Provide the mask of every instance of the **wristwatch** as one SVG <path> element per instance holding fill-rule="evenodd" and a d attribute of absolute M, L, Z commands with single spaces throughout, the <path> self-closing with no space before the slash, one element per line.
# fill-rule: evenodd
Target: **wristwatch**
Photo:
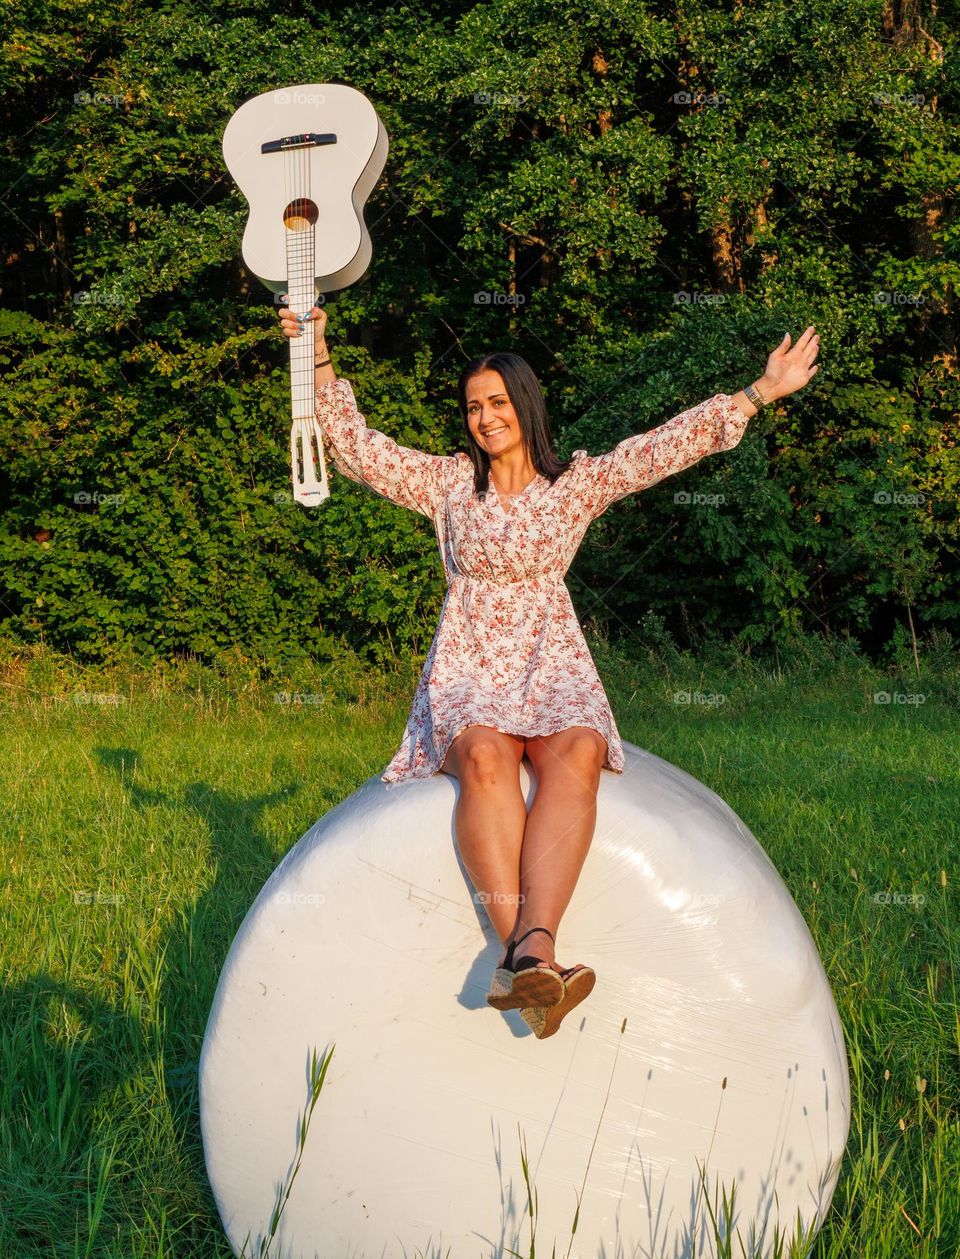
<path fill-rule="evenodd" d="M 749 400 L 758 410 L 762 407 L 767 404 L 765 400 L 753 384 L 749 384 L 744 387 L 743 391 Z"/>

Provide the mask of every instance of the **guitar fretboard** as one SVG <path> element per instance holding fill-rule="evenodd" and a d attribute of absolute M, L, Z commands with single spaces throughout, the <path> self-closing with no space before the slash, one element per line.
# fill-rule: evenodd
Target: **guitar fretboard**
<path fill-rule="evenodd" d="M 286 235 L 286 250 L 289 306 L 297 314 L 308 314 L 315 303 L 315 247 L 313 226 L 305 221 L 302 229 L 288 228 Z M 290 339 L 290 372 L 292 417 L 306 417 L 314 415 L 314 349 L 315 345 L 314 324 L 311 320 L 305 327 L 303 335 Z"/>

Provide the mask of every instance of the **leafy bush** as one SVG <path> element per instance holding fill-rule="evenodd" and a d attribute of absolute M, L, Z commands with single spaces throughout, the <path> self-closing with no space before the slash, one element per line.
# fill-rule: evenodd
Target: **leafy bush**
<path fill-rule="evenodd" d="M 737 448 L 614 506 L 591 529 L 569 575 L 576 607 L 628 644 L 651 612 L 682 645 L 723 638 L 753 652 L 779 651 L 798 632 L 855 638 L 868 650 L 956 625 L 960 608 L 956 224 L 950 218 L 960 170 L 955 104 L 943 88 L 955 71 L 956 36 L 931 14 L 924 44 L 885 29 L 877 7 L 818 0 L 799 14 L 774 8 L 687 8 L 680 19 L 620 0 L 492 0 L 491 4 L 371 6 L 278 13 L 265 3 L 78 7 L 41 3 L 11 17 L 0 59 L 11 136 L 0 163 L 18 208 L 2 220 L 6 310 L 0 314 L 3 632 L 12 642 L 45 642 L 95 662 L 128 648 L 148 659 L 336 660 L 350 645 L 375 662 L 426 649 L 444 591 L 431 525 L 337 476 L 330 501 L 309 513 L 290 500 L 285 353 L 266 294 L 239 261 L 245 205 L 224 170 L 219 140 L 232 111 L 248 96 L 287 83 L 340 79 L 373 99 L 391 137 L 387 169 L 367 208 L 376 252 L 367 278 L 329 302 L 336 368 L 352 379 L 367 421 L 408 445 L 449 452 L 461 443 L 452 387 L 464 358 L 489 348 L 515 348 L 544 380 L 561 450 L 602 451 L 719 391 L 731 393 L 757 377 L 781 334 L 817 324 L 823 367 L 808 390 L 760 413 Z"/>

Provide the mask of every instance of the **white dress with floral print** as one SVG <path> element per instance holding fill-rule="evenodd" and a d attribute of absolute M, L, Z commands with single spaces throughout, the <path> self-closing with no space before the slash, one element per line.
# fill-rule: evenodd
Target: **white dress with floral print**
<path fill-rule="evenodd" d="M 714 453 L 735 448 L 750 421 L 728 394 L 719 393 L 646 433 L 628 438 L 598 457 L 576 450 L 570 468 L 553 483 L 538 473 L 506 510 L 492 485 L 482 502 L 474 491 L 474 470 L 468 454 L 436 455 L 402 446 L 386 435 L 368 427 L 357 408 L 351 384 L 341 377 L 317 389 L 316 415 L 337 470 L 394 502 L 433 520 L 448 585 L 439 623 L 421 673 L 401 746 L 380 777 L 387 784 L 429 777 L 439 771 L 451 742 L 465 727 L 478 724 L 523 737 L 551 734 L 575 725 L 595 728 L 607 742 L 605 769 L 623 773 L 623 750 L 613 714 L 580 627 L 564 578 L 589 524 L 619 498 L 644 489 Z"/>

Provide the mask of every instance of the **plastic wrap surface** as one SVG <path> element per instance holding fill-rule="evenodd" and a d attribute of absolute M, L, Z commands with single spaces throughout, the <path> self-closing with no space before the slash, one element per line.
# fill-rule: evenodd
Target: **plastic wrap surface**
<path fill-rule="evenodd" d="M 626 771 L 601 775 L 595 836 L 558 936 L 557 959 L 595 967 L 597 987 L 553 1037 L 539 1042 L 516 1012 L 498 1013 L 484 1003 L 500 946 L 457 856 L 453 833 L 457 781 L 446 775 L 390 787 L 374 777 L 312 827 L 282 860 L 247 913 L 226 958 L 208 1022 L 200 1064 L 201 1122 L 208 1176 L 235 1253 L 255 1254 L 296 1160 L 299 1123 L 307 1104 L 310 1053 L 336 1047 L 270 1255 L 277 1259 L 389 1259 L 529 1255 L 531 1222 L 521 1160 L 522 1136 L 537 1197 L 536 1253 L 567 1255 L 578 1198 L 581 1206 L 569 1259 L 683 1259 L 716 1253 L 711 1220 L 736 1182 L 733 1231 L 766 1257 L 780 1234 L 819 1227 L 833 1192 L 849 1127 L 849 1082 L 840 1021 L 815 944 L 784 883 L 757 841 L 722 799 L 686 772 L 625 741 Z M 520 781 L 529 803 L 537 782 L 525 759 Z"/>

